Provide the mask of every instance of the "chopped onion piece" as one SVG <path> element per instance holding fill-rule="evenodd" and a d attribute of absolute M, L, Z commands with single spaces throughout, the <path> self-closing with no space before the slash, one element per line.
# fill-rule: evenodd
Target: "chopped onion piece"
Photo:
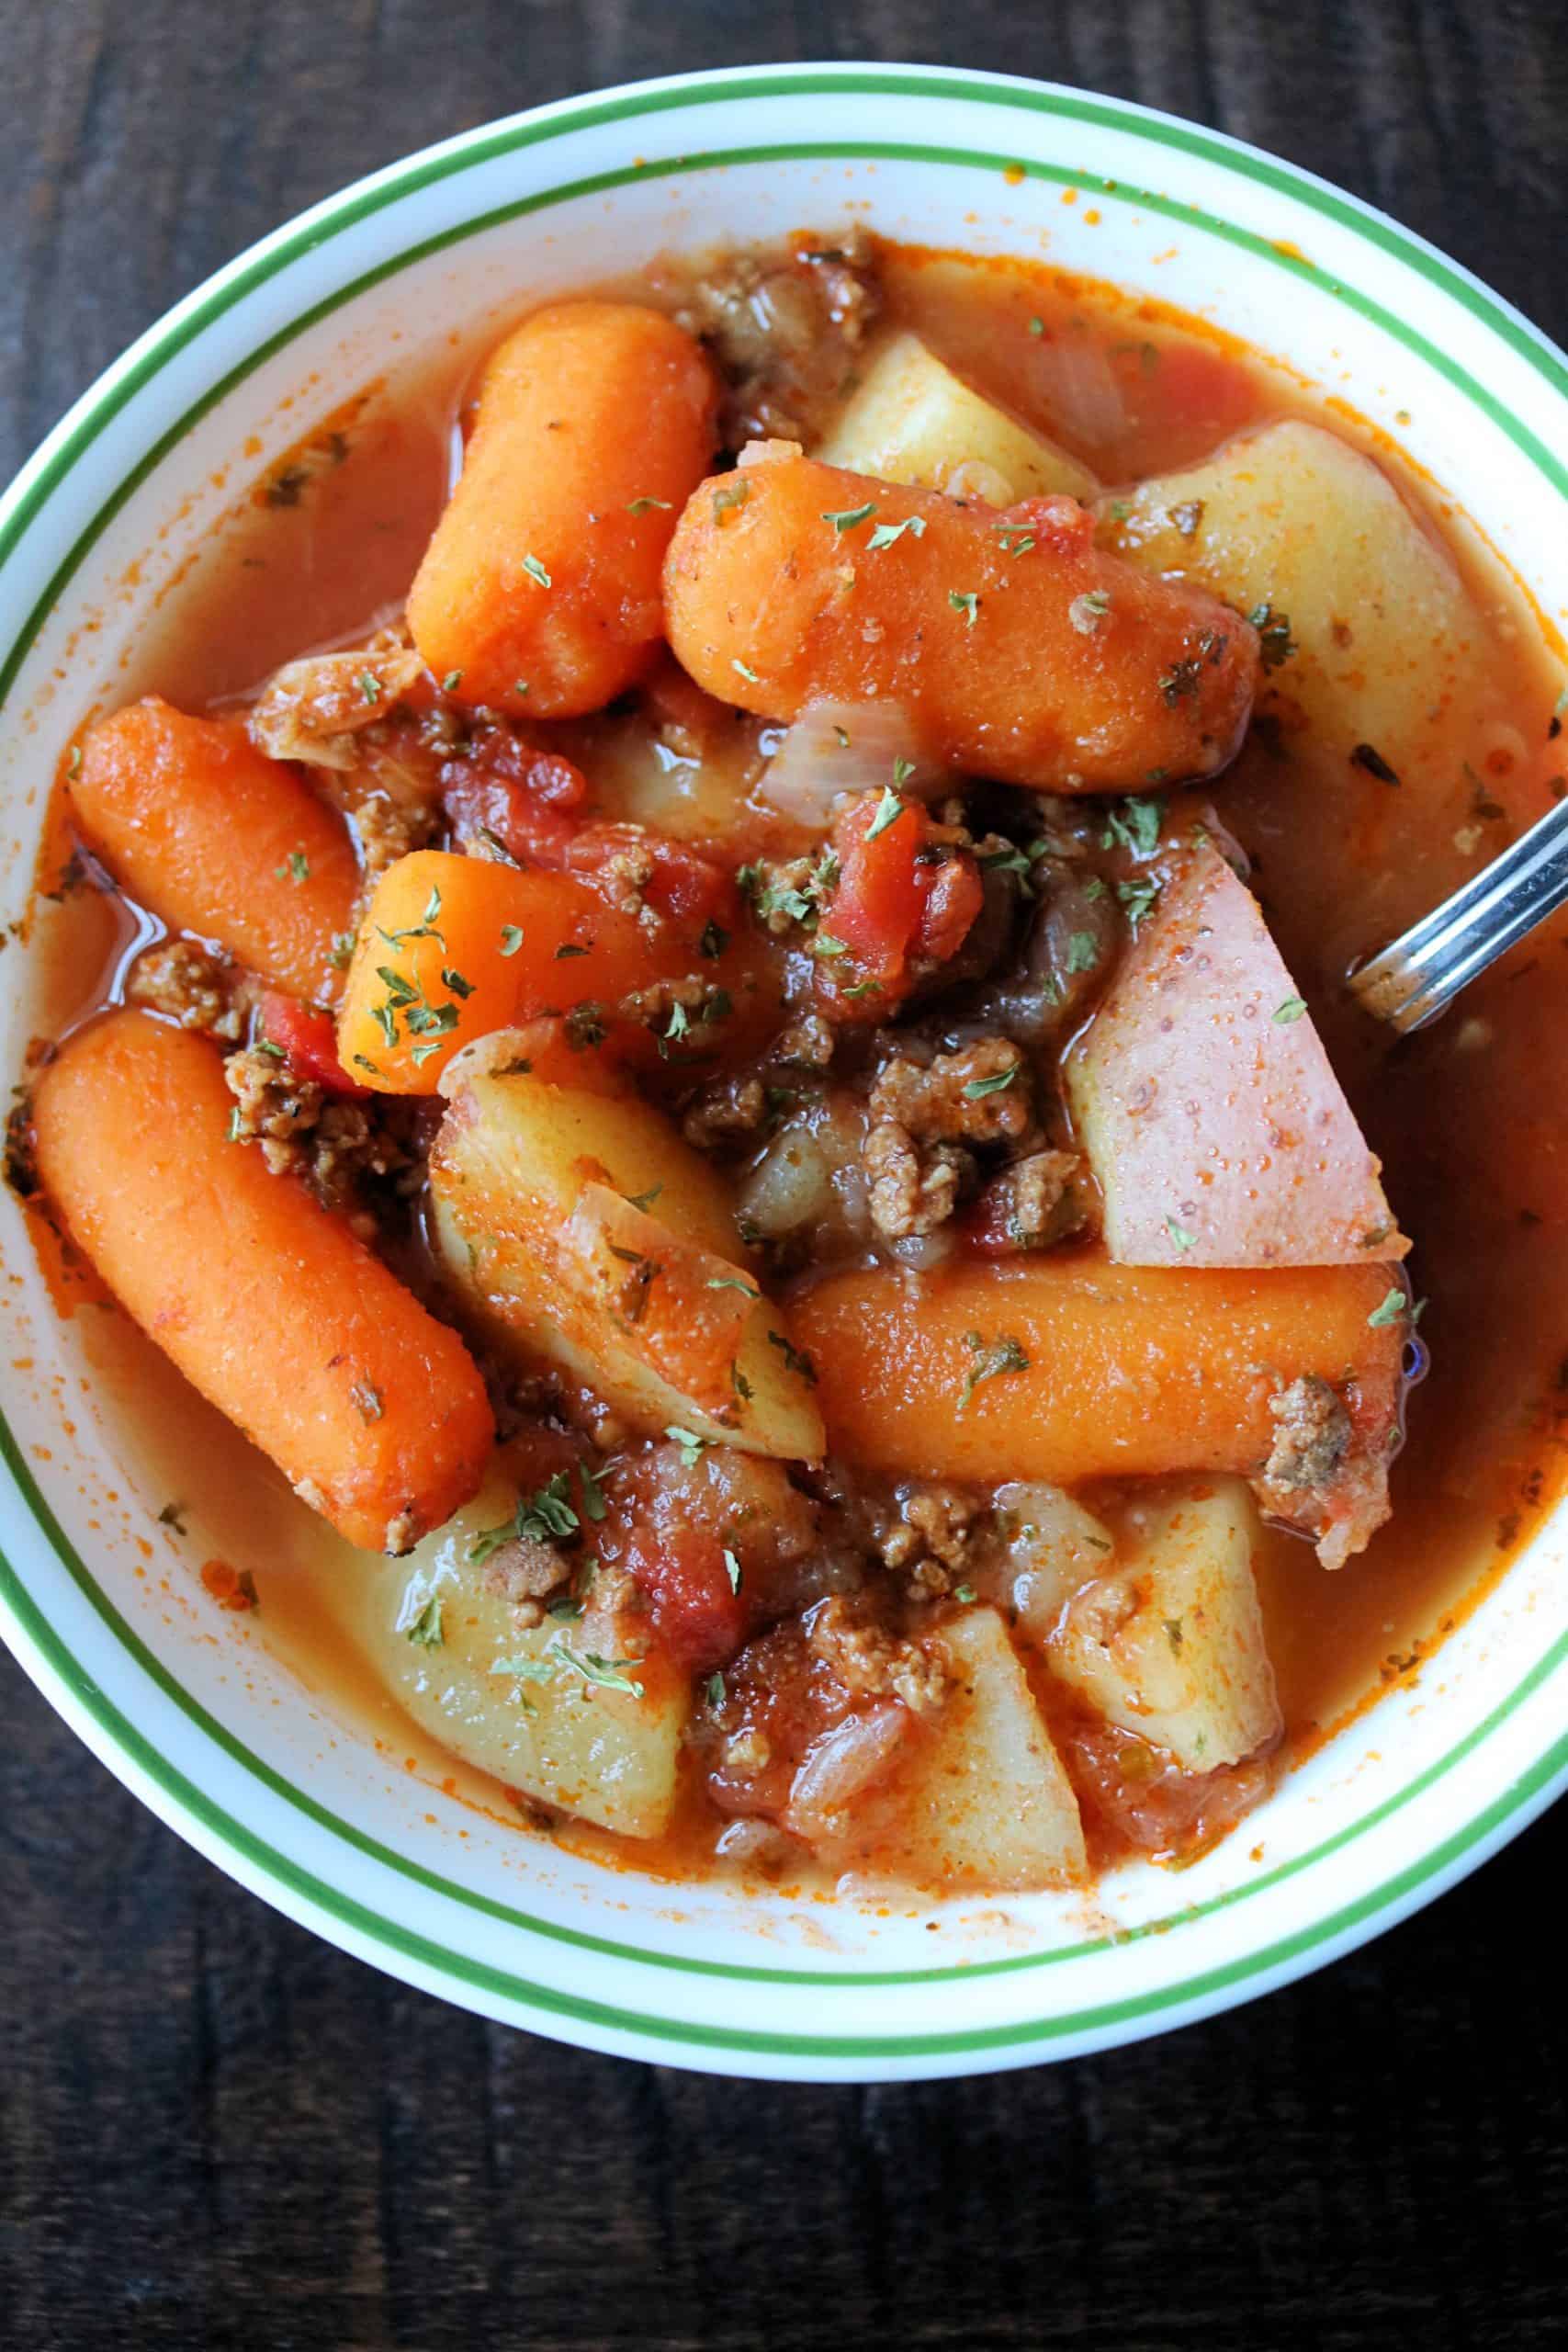
<path fill-rule="evenodd" d="M 824 1834 L 832 1827 L 832 1817 L 887 1770 L 913 1724 L 908 1711 L 897 1702 L 887 1702 L 866 1713 L 848 1715 L 813 1743 L 794 1778 L 786 1816 L 787 1825 L 798 1835 L 808 1838 Z"/>
<path fill-rule="evenodd" d="M 1122 387 L 1104 350 L 1098 344 L 1077 338 L 1045 337 L 1037 343 L 1033 355 L 1032 389 L 1052 427 L 1076 447 L 1099 451 L 1115 445 L 1126 432 L 1130 420 Z"/>
<path fill-rule="evenodd" d="M 948 771 L 926 756 L 911 719 L 902 706 L 893 701 L 854 704 L 825 701 L 813 704 L 790 726 L 761 780 L 761 791 L 773 807 L 817 830 L 827 827 L 834 803 L 843 795 L 878 791 L 894 785 L 907 797 L 929 799 L 947 788 Z"/>
<path fill-rule="evenodd" d="M 804 445 L 797 441 L 783 438 L 768 438 L 746 442 L 740 450 L 737 461 L 738 467 L 744 468 L 791 461 L 804 457 Z"/>
<path fill-rule="evenodd" d="M 954 467 L 942 486 L 945 495 L 960 502 L 976 501 L 1004 509 L 1015 503 L 1012 487 L 1005 476 L 994 466 L 983 459 L 970 458 Z"/>
<path fill-rule="evenodd" d="M 448 1101 L 454 1101 L 471 1081 L 495 1074 L 502 1074 L 526 1057 L 528 1035 L 522 1028 L 512 1027 L 494 1030 L 476 1037 L 461 1047 L 439 1073 L 436 1089 Z"/>
<path fill-rule="evenodd" d="M 715 1853 L 734 1866 L 763 1868 L 787 1860 L 792 1852 L 798 1853 L 787 1833 L 773 1822 L 755 1816 L 744 1816 L 729 1823 L 716 1841 Z"/>

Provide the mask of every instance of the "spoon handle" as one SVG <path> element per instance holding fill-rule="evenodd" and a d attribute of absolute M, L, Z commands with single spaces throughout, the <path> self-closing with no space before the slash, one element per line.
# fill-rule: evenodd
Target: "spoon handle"
<path fill-rule="evenodd" d="M 1420 1028 L 1439 1015 L 1461 989 L 1568 899 L 1568 799 L 1554 806 L 1504 853 L 1354 974 L 1348 987 L 1365 1009 L 1403 1035 Z"/>

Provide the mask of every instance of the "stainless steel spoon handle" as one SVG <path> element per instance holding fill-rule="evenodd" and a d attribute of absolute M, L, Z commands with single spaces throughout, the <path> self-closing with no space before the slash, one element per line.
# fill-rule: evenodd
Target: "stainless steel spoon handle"
<path fill-rule="evenodd" d="M 1459 991 L 1568 899 L 1568 802 L 1555 805 L 1513 844 L 1434 910 L 1354 973 L 1348 986 L 1364 1008 L 1402 1034 L 1421 1028 L 1442 1012 Z"/>

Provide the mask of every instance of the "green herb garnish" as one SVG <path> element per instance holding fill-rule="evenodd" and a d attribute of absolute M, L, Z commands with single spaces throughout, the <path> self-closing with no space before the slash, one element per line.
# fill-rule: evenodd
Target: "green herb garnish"
<path fill-rule="evenodd" d="M 1006 1374 L 1028 1369 L 1031 1362 L 1021 1344 L 1015 1337 L 1005 1334 L 988 1345 L 977 1330 L 965 1333 L 965 1341 L 975 1360 L 964 1380 L 957 1409 L 960 1416 L 965 1411 L 977 1387 L 985 1382 Z"/>
<path fill-rule="evenodd" d="M 905 811 L 905 803 L 893 789 L 885 787 L 872 821 L 865 833 L 864 840 L 869 842 L 889 829 Z"/>
<path fill-rule="evenodd" d="M 915 514 L 896 524 L 886 523 L 879 524 L 873 531 L 868 544 L 870 551 L 879 551 L 896 543 L 907 532 L 918 538 L 924 536 L 927 522 L 923 516 Z"/>
<path fill-rule="evenodd" d="M 443 1602 L 439 1596 L 432 1596 L 417 1614 L 403 1629 L 406 1640 L 428 1649 L 442 1646 L 444 1642 Z"/>
<path fill-rule="evenodd" d="M 832 525 L 836 533 L 841 535 L 870 518 L 876 510 L 874 502 L 869 502 L 852 509 L 823 513 L 822 518 Z"/>
<path fill-rule="evenodd" d="M 1006 1090 L 1013 1085 L 1020 1074 L 1021 1064 L 1015 1062 L 1005 1069 L 967 1082 L 962 1090 L 964 1099 L 969 1101 L 980 1101 Z"/>

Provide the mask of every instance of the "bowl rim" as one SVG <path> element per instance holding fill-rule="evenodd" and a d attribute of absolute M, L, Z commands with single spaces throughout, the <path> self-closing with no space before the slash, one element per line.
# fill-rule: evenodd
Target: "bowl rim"
<path fill-rule="evenodd" d="M 358 1905 L 258 1837 L 196 1786 L 97 1690 L 9 1564 L 0 1556 L 0 1629 L 25 1668 L 98 1757 L 179 1833 L 253 1890 L 335 1942 L 414 1983 L 493 2014 L 496 1999 L 534 2010 L 536 2029 L 588 2044 L 736 2071 L 819 2072 L 802 2060 L 830 2060 L 833 2074 L 932 2073 L 1039 2062 L 1065 2037 L 1081 2049 L 1137 2038 L 1241 2002 L 1325 1962 L 1420 1907 L 1521 1829 L 1568 1781 L 1568 1734 L 1546 1747 L 1495 1802 L 1353 1903 L 1325 1916 L 1318 1905 L 1299 1932 L 1179 1983 L 1066 2015 L 926 2035 L 773 2034 L 642 2014 L 562 1993 L 455 1953 Z M 1153 109 L 1052 84 L 946 68 L 829 62 L 672 75 L 559 101 L 479 127 L 399 161 L 299 215 L 220 269 L 160 319 L 80 397 L 0 500 L 0 568 L 92 443 L 145 385 L 248 291 L 372 213 L 478 164 L 577 130 L 710 101 L 830 94 L 953 97 L 1138 135 L 1289 195 L 1429 280 L 1525 359 L 1556 396 L 1568 400 L 1568 360 L 1527 320 L 1471 274 L 1367 204 L 1242 142 Z M 778 1970 L 667 1953 L 535 1918 L 396 1857 L 276 1774 L 187 1695 L 128 1626 L 75 1554 L 0 1416 L 0 1451 L 28 1518 L 109 1628 L 186 1715 L 237 1760 L 323 1826 L 502 1921 L 634 1964 L 703 1975 L 817 1985 L 933 1983 L 1033 1969 L 1057 1955 L 1042 1951 L 931 1969 Z M 521 200 L 410 245 L 298 315 L 176 417 L 107 496 L 56 568 L 0 660 L 2 704 L 40 626 L 94 543 L 135 489 L 235 383 L 319 318 L 424 254 L 505 218 L 631 179 L 740 159 L 734 151 L 708 151 L 627 166 Z M 1468 1735 L 1413 1781 L 1314 1848 L 1204 1907 L 1214 1910 L 1306 1866 L 1395 1812 L 1479 1746 L 1568 1655 L 1564 1636 Z M 1495 422 L 1566 497 L 1568 467 L 1457 358 L 1368 296 L 1335 281 L 1335 295 L 1393 334 Z M 786 152 L 998 165 L 1010 159 L 938 144 L 802 139 Z M 1236 223 L 1204 213 L 1202 225 L 1322 284 L 1316 266 Z M 1029 175 L 1092 187 L 1093 175 L 1018 159 Z M 1192 223 L 1193 207 L 1139 189 L 1139 203 Z"/>

